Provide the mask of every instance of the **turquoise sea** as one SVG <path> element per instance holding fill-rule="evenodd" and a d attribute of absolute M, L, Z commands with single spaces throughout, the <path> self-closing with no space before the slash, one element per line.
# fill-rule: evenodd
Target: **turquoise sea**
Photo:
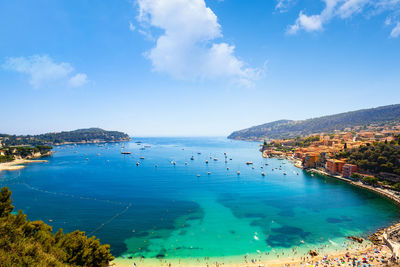
<path fill-rule="evenodd" d="M 223 260 L 248 254 L 269 257 L 296 249 L 300 251 L 324 246 L 333 250 L 341 249 L 347 235 L 366 235 L 397 220 L 400 215 L 399 208 L 391 202 L 373 193 L 349 185 L 341 181 L 321 176 L 311 176 L 284 160 L 262 158 L 258 143 L 227 140 L 222 138 L 135 138 L 132 142 L 124 143 L 125 148 L 131 155 L 121 155 L 121 143 L 56 146 L 54 155 L 47 158 L 48 163 L 34 163 L 19 171 L 0 172 L 0 185 L 12 188 L 15 209 L 22 209 L 31 220 L 42 219 L 55 229 L 62 228 L 66 231 L 81 230 L 100 238 L 103 243 L 110 243 L 113 255 L 121 258 L 167 259 L 200 259 L 211 257 Z M 246 165 L 246 161 L 252 161 L 254 165 Z M 134 143 L 139 140 L 143 143 Z"/>

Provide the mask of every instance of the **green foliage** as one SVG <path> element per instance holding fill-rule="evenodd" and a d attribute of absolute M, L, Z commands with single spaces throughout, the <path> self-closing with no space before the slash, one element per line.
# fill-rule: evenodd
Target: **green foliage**
<path fill-rule="evenodd" d="M 56 133 L 50 133 L 32 136 L 28 135 L 27 136 L 5 135 L 0 135 L 0 137 L 3 137 L 3 142 L 5 146 L 10 146 L 29 145 L 39 147 L 38 146 L 59 144 L 67 142 L 74 143 L 83 142 L 81 141 L 90 142 L 96 140 L 104 142 L 117 141 L 126 141 L 130 139 L 128 135 L 124 133 L 116 131 L 106 131 L 102 129 L 96 128 L 91 128 L 87 129 L 81 129 L 73 131 L 67 131 Z M 41 148 L 45 149 L 45 146 Z"/>
<path fill-rule="evenodd" d="M 312 136 L 304 138 L 299 137 L 295 138 L 296 142 L 292 145 L 294 146 L 299 147 L 307 147 L 311 145 L 314 142 L 320 141 L 320 137 L 318 136 Z"/>
<path fill-rule="evenodd" d="M 400 175 L 400 136 L 397 136 L 395 141 L 389 144 L 385 142 L 377 142 L 349 150 L 340 152 L 341 153 L 336 154 L 335 158 L 348 158 L 348 163 L 358 165 L 359 168 L 368 172 L 377 174 L 381 172 L 391 173 L 395 174 Z"/>
<path fill-rule="evenodd" d="M 42 221 L 30 221 L 26 219 L 26 215 L 19 211 L 16 215 L 11 213 L 13 209 L 11 195 L 11 191 L 7 188 L 2 188 L 0 194 L 0 265 L 3 266 L 100 266 L 106 266 L 115 258 L 111 255 L 109 245 L 101 245 L 100 241 L 93 236 L 89 238 L 83 232 L 77 231 L 68 234 L 64 234 L 61 229 L 55 234 L 52 233 L 52 228 Z"/>
<path fill-rule="evenodd" d="M 14 158 L 15 157 L 8 155 L 4 155 L 6 156 L 0 156 L 0 163 L 3 163 L 12 161 Z"/>
<path fill-rule="evenodd" d="M 361 180 L 367 184 L 372 185 L 376 185 L 378 182 L 378 178 L 370 176 L 366 176 Z"/>
<path fill-rule="evenodd" d="M 362 176 L 361 175 L 357 173 L 353 173 L 351 176 L 351 178 L 358 180 L 362 179 Z"/>
<path fill-rule="evenodd" d="M 11 192 L 8 187 L 3 187 L 0 192 L 0 217 L 2 217 L 7 215 L 12 212 L 12 211 L 14 208 L 12 205 Z"/>
<path fill-rule="evenodd" d="M 338 129 L 344 129 L 344 128 L 371 124 L 372 123 L 376 123 L 396 121 L 400 121 L 400 104 L 355 111 L 322 117 L 299 121 L 283 120 L 272 122 L 238 131 L 232 133 L 228 138 L 235 139 L 248 139 L 252 140 L 259 139 L 262 137 L 266 137 L 270 139 L 278 139 L 309 135 L 315 133 L 327 132 L 328 133 Z"/>
<path fill-rule="evenodd" d="M 393 185 L 393 189 L 397 190 L 395 191 L 400 191 L 400 183 L 397 183 Z"/>
<path fill-rule="evenodd" d="M 4 162 L 8 162 L 13 160 L 17 157 L 20 158 L 24 158 L 31 157 L 37 153 L 39 153 L 42 155 L 44 155 L 50 151 L 51 151 L 52 147 L 50 146 L 38 145 L 34 147 L 29 146 L 9 147 L 5 147 L 1 150 L 5 151 L 5 155 L 4 156 L 0 156 L 0 163 Z"/>

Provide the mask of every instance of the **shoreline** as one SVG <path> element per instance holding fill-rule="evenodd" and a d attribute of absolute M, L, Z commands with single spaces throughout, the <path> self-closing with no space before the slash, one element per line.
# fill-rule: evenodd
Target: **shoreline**
<path fill-rule="evenodd" d="M 132 266 L 134 263 L 143 266 L 207 266 L 266 266 L 270 267 L 293 266 L 297 266 L 301 267 L 308 266 L 312 266 L 320 264 L 324 266 L 342 266 L 342 264 L 352 264 L 353 259 L 362 260 L 366 258 L 368 262 L 374 266 L 400 266 L 393 259 L 399 259 L 400 255 L 400 244 L 389 239 L 392 232 L 400 231 L 400 218 L 398 221 L 385 228 L 378 229 L 375 233 L 371 234 L 368 239 L 364 240 L 363 244 L 368 243 L 364 246 L 355 242 L 352 244 L 360 246 L 355 249 L 351 249 L 343 247 L 338 251 L 326 252 L 321 252 L 318 256 L 312 257 L 309 255 L 304 256 L 292 254 L 292 257 L 282 258 L 277 255 L 272 259 L 261 259 L 261 255 L 247 255 L 227 257 L 225 262 L 222 258 L 198 258 L 180 259 L 176 258 L 166 259 L 149 258 L 149 259 L 134 258 L 130 259 L 124 258 L 116 258 L 111 264 L 115 266 L 122 267 Z M 360 188 L 374 192 L 393 201 L 396 205 L 400 206 L 400 197 L 386 189 L 365 185 L 361 182 L 357 182 L 338 176 L 333 176 L 325 172 L 314 169 L 304 169 L 307 173 L 316 173 L 321 175 L 338 179 Z M 284 157 L 296 167 L 303 169 L 295 159 Z"/>
<path fill-rule="evenodd" d="M 78 144 L 100 144 L 115 143 L 128 142 L 132 141 L 131 137 L 129 140 L 125 139 L 117 140 L 112 140 L 108 141 L 100 140 L 89 141 L 71 142 L 67 142 L 51 144 L 53 146 L 71 145 Z"/>
<path fill-rule="evenodd" d="M 275 267 L 288 266 L 301 267 L 320 264 L 323 266 L 343 266 L 338 262 L 352 262 L 353 259 L 357 259 L 357 261 L 362 261 L 363 258 L 367 258 L 369 263 L 371 263 L 375 266 L 388 266 L 387 263 L 392 264 L 389 266 L 396 266 L 389 260 L 392 256 L 391 250 L 386 245 L 376 246 L 368 244 L 364 247 L 349 249 L 343 249 L 339 251 L 322 253 L 320 255 L 313 257 L 309 256 L 293 255 L 290 257 L 279 258 L 279 255 L 273 259 L 261 259 L 261 255 L 252 255 L 230 256 L 223 258 L 214 257 L 200 258 L 180 258 L 163 259 L 151 258 L 147 259 L 137 258 L 128 259 L 124 258 L 117 258 L 109 265 L 119 267 L 138 266 L 149 267 L 158 266 L 166 266 L 170 267 L 175 266 L 214 266 L 243 267 L 247 266 L 258 267 L 262 266 Z"/>
<path fill-rule="evenodd" d="M 245 255 L 226 257 L 229 262 L 218 261 L 222 258 L 209 258 L 206 260 L 202 258 L 174 259 L 165 259 L 149 258 L 143 260 L 139 258 L 129 259 L 118 258 L 111 263 L 111 265 L 124 267 L 125 266 L 132 266 L 135 261 L 140 266 L 233 266 L 281 266 L 286 265 L 295 266 L 314 265 L 315 262 L 320 261 L 326 256 L 328 260 L 336 262 L 336 258 L 346 257 L 347 252 L 351 254 L 351 257 L 355 257 L 361 253 L 369 253 L 374 250 L 382 248 L 386 255 L 400 255 L 400 253 L 395 252 L 388 236 L 390 228 L 398 228 L 400 224 L 393 224 L 384 229 L 380 229 L 377 233 L 382 231 L 381 235 L 385 245 L 381 246 L 372 244 L 368 242 L 365 247 L 365 243 L 356 249 L 351 249 L 343 247 L 339 248 L 339 251 L 325 252 L 321 252 L 320 255 L 313 258 L 307 254 L 309 259 L 305 260 L 299 258 L 303 255 L 297 255 L 293 254 L 293 257 L 281 258 L 277 255 L 272 259 L 261 259 L 261 255 L 254 254 L 247 256 L 247 261 L 244 260 Z M 340 177 L 333 176 L 320 170 L 312 169 L 303 169 L 307 172 L 314 172 L 329 177 L 336 178 L 361 188 L 369 190 L 388 198 L 400 206 L 400 197 L 390 192 L 389 190 L 365 185 L 360 182 L 355 182 L 351 180 Z M 10 162 L 0 163 L 0 172 L 4 170 L 19 170 L 27 166 L 21 164 L 48 162 L 47 160 L 21 159 L 17 159 Z M 285 158 L 292 163 L 297 167 L 293 158 Z M 384 266 L 377 263 L 374 262 L 374 266 Z M 51 151 L 50 154 L 42 155 L 38 158 L 51 155 Z M 253 262 L 250 258 L 259 259 Z"/>
<path fill-rule="evenodd" d="M 387 189 L 382 188 L 378 187 L 374 187 L 369 185 L 364 184 L 361 182 L 357 182 L 350 179 L 345 178 L 338 176 L 332 175 L 326 172 L 320 170 L 314 169 L 304 169 L 306 172 L 311 173 L 316 173 L 325 176 L 341 180 L 350 184 L 376 193 L 387 198 L 392 201 L 397 205 L 400 206 L 400 196 L 396 195 L 396 194 L 391 192 Z M 400 218 L 399 221 L 400 223 Z"/>
<path fill-rule="evenodd" d="M 379 229 L 374 233 L 369 236 L 370 241 L 376 240 L 374 241 L 380 242 L 384 244 L 389 247 L 395 259 L 399 262 L 400 260 L 400 243 L 391 239 L 390 237 L 393 233 L 397 234 L 400 230 L 400 217 L 396 222 L 392 224 L 387 227 Z M 400 207 L 400 196 L 392 192 L 388 189 L 366 185 L 359 181 L 356 181 L 338 176 L 332 175 L 326 172 L 320 170 L 314 169 L 303 169 L 309 173 L 315 173 L 320 175 L 329 177 L 341 180 L 349 184 L 375 193 L 381 196 L 386 198 L 391 201 L 395 204 Z"/>
<path fill-rule="evenodd" d="M 3 171 L 13 171 L 22 169 L 26 167 L 27 166 L 23 164 L 36 163 L 43 163 L 48 162 L 47 160 L 31 159 L 14 159 L 13 161 L 2 163 L 0 163 L 0 172 Z M 49 155 L 45 155 L 43 156 L 47 156 Z"/>

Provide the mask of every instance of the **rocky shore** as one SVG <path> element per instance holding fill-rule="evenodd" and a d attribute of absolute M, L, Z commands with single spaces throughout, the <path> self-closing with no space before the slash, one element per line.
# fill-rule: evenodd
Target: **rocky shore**
<path fill-rule="evenodd" d="M 38 153 L 32 154 L 32 155 L 25 158 L 17 158 L 12 161 L 3 163 L 0 163 L 0 172 L 3 171 L 10 171 L 19 170 L 24 168 L 27 166 L 24 164 L 35 163 L 40 163 L 47 162 L 47 160 L 40 160 L 37 158 L 41 158 L 46 156 L 50 156 L 54 153 L 52 151 L 48 151 L 50 152 L 44 154 Z"/>

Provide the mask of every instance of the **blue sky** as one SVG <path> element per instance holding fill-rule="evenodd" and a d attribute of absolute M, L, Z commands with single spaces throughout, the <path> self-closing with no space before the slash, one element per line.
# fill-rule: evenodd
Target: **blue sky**
<path fill-rule="evenodd" d="M 0 0 L 0 76 L 1 110 L 0 133 L 32 134 L 88 127 L 99 127 L 127 132 L 135 136 L 184 136 L 227 135 L 232 131 L 279 119 L 303 119 L 364 108 L 400 103 L 400 0 L 223 0 L 116 0 L 14 1 Z"/>

